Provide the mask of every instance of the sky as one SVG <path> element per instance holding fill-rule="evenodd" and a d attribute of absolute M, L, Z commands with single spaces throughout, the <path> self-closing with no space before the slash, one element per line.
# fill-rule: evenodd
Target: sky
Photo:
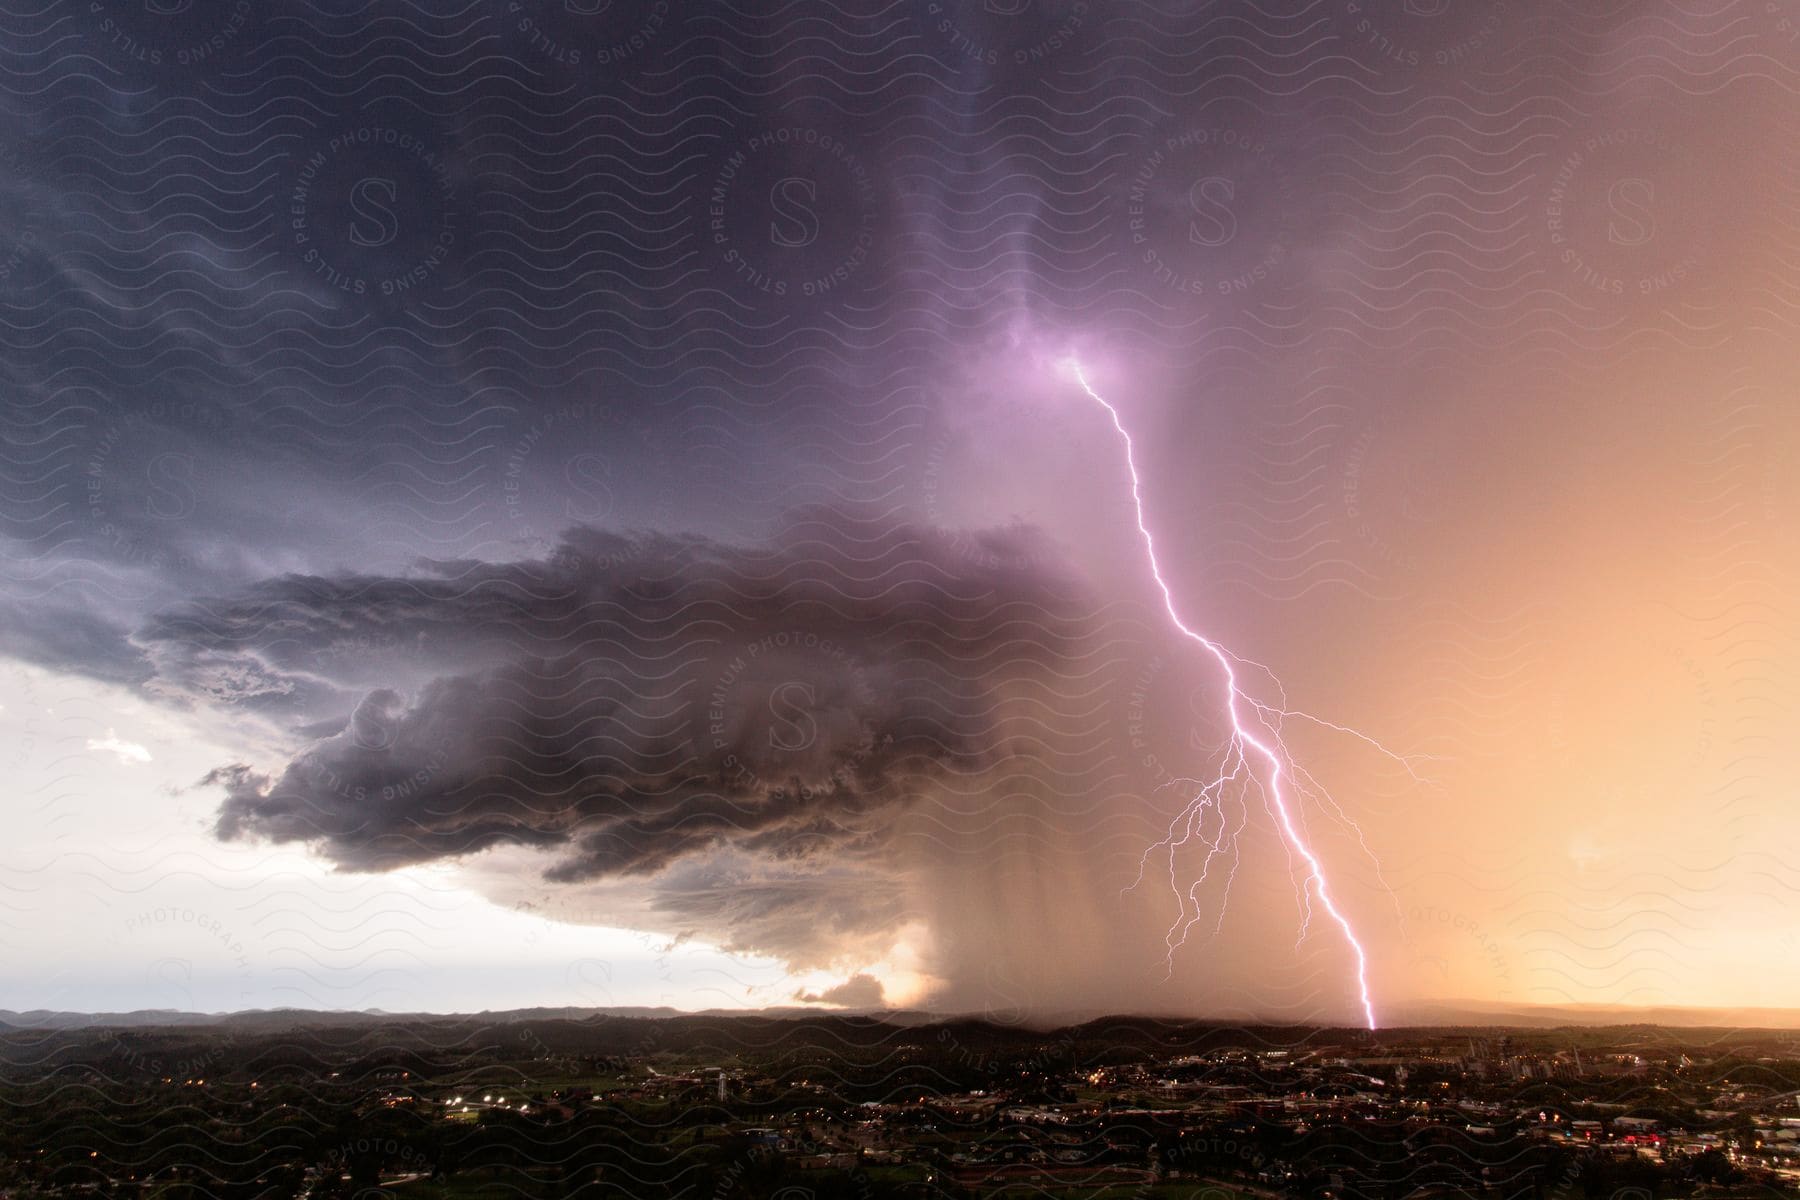
<path fill-rule="evenodd" d="M 1791 133 L 1800 86 L 1800 7 L 1782 0 L 908 2 L 5 0 L 0 10 L 0 753 L 6 765 L 0 867 L 0 1008 L 84 1010 L 904 1007 L 1022 1019 L 1118 1012 L 1337 1022 L 1402 1021 L 1440 1004 L 1798 1007 L 1800 546 L 1800 167 Z M 1245 755 L 1234 721 L 1276 752 Z"/>

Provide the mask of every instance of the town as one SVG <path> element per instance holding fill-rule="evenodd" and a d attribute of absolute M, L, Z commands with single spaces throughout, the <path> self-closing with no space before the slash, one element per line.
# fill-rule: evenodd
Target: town
<path fill-rule="evenodd" d="M 1439 1197 L 1611 1200 L 1795 1195 L 1800 1179 L 1800 1035 L 1776 1031 L 1677 1030 L 1658 1027 L 1340 1031 L 1115 1018 L 1057 1030 L 921 1014 L 630 1017 L 557 1013 L 446 1017 L 254 1012 L 197 1025 L 116 1024 L 90 1029 L 12 1024 L 0 1033 L 6 1099 L 0 1200 L 91 1197 L 124 1200 L 497 1200 L 664 1196 L 809 1198 L 902 1196 L 1203 1197 L 1207 1200 L 1428 1200 Z"/>

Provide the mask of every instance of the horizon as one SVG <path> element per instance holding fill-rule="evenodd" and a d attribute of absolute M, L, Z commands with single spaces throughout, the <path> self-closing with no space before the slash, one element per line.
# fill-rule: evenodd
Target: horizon
<path fill-rule="evenodd" d="M 1800 1032 L 1800 1008 L 1720 1008 L 1652 1006 L 1575 1005 L 1505 1006 L 1469 1000 L 1422 1001 L 1403 1010 L 1403 1019 L 1371 1030 L 1354 1024 L 1293 1023 L 1242 1015 L 1224 1016 L 1136 1011 L 1049 1014 L 1034 1019 L 982 1011 L 944 1011 L 922 1008 L 825 1008 L 800 1004 L 747 1008 L 684 1009 L 668 1006 L 531 1006 L 504 1009 L 440 1010 L 331 1009 L 280 1007 L 211 1011 L 168 1009 L 92 1011 L 0 1009 L 0 1023 L 9 1017 L 132 1017 L 147 1015 L 218 1019 L 291 1014 L 325 1017 L 368 1017 L 381 1019 L 530 1017 L 534 1014 L 574 1013 L 622 1019 L 733 1018 L 862 1019 L 907 1018 L 919 1027 L 972 1022 L 1002 1027 L 1054 1031 L 1119 1020 L 1221 1028 L 1295 1028 L 1344 1031 L 1376 1036 L 1439 1029 L 1583 1029 L 1644 1028 L 1675 1030 L 1732 1030 L 1740 1032 Z M 1679 1014 L 1696 1018 L 1730 1015 L 1763 1019 L 1786 1015 L 1791 1024 L 1757 1024 L 1749 1019 L 1714 1023 L 1668 1019 Z M 1423 1012 L 1438 1012 L 1439 1020 L 1422 1019 Z M 78 1029 L 91 1026 L 60 1024 L 53 1028 Z M 1663 1014 L 1663 1019 L 1647 1019 L 1650 1014 Z"/>

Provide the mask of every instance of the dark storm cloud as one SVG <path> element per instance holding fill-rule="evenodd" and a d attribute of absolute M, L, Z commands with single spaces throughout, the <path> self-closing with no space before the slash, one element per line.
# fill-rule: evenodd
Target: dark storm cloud
<path fill-rule="evenodd" d="M 1089 657 L 1113 640 L 1033 535 L 1012 526 L 950 538 L 903 522 L 988 525 L 1015 511 L 1050 525 L 1111 599 L 1148 586 L 1111 431 L 1074 388 L 1032 373 L 1073 344 L 1111 378 L 1139 447 L 1146 509 L 1182 612 L 1279 669 L 1296 699 L 1416 750 L 1442 732 L 1413 722 L 1491 702 L 1484 666 L 1416 680 L 1415 663 L 1494 663 L 1532 595 L 1563 598 L 1615 548 L 1676 579 L 1668 534 L 1618 465 L 1674 429 L 1651 501 L 1682 495 L 1684 455 L 1742 467 L 1712 430 L 1783 418 L 1794 243 L 1782 154 L 1794 100 L 1791 33 L 1776 4 L 1410 4 L 1056 0 L 748 6 L 526 1 L 481 6 L 66 3 L 14 5 L 0 67 L 17 100 L 0 118 L 0 546 L 16 569 L 0 586 L 0 650 L 178 705 L 219 754 L 220 834 L 310 846 L 348 871 L 472 856 L 458 877 L 559 913 L 848 973 L 882 958 L 910 925 L 955 1003 L 1140 1005 L 1171 915 L 1152 888 L 1118 899 L 1166 827 L 1169 776 L 1204 768 L 1217 678 L 1183 676 L 1160 609 L 1123 639 L 1116 679 Z M 1483 768 L 1443 843 L 1410 819 L 1370 826 L 1369 846 L 1447 863 L 1501 796 L 1562 797 L 1550 780 Z M 1184 958 L 1210 987 L 1287 942 L 1285 879 L 1240 948 Z M 1711 554 L 1788 496 L 1777 452 L 1756 498 L 1707 527 Z M 1442 605 L 1470 622 L 1449 656 L 1394 654 Z M 776 514 L 817 500 L 885 505 L 870 523 L 818 515 L 767 541 Z M 1583 520 L 1518 524 L 1522 495 Z M 1542 730 L 1498 721 L 1496 743 L 1541 745 Z M 1562 543 L 1609 520 L 1628 536 Z M 1564 829 L 1559 812 L 1500 831 Z"/>
<path fill-rule="evenodd" d="M 81 605 L 69 604 L 57 608 L 26 602 L 0 602 L 0 628 L 5 630 L 9 655 L 18 659 L 64 671 L 74 671 L 107 682 L 141 684 L 149 678 L 150 667 L 140 650 L 129 642 L 126 629 Z"/>
<path fill-rule="evenodd" d="M 241 701 L 276 693 L 316 702 L 361 691 L 339 729 L 304 749 L 272 780 L 238 768 L 214 775 L 227 792 L 216 826 L 221 837 L 309 843 L 346 870 L 377 870 L 471 853 L 503 843 L 556 848 L 546 879 L 560 885 L 661 871 L 682 860 L 729 847 L 760 863 L 857 865 L 880 849 L 896 815 L 947 773 L 979 772 L 1006 752 L 994 714 L 1012 686 L 1067 670 L 1087 631 L 1071 582 L 1049 567 L 1002 564 L 1053 561 L 1030 529 L 986 535 L 1013 543 L 1011 555 L 974 559 L 945 533 L 815 511 L 800 516 L 772 546 L 748 549 L 703 538 L 654 535 L 635 540 L 578 527 L 545 559 L 511 563 L 437 562 L 412 578 L 282 577 L 230 598 L 160 615 L 139 636 L 173 688 Z M 782 942 L 791 885 L 739 889 L 721 912 L 716 889 L 662 895 L 664 907 Z M 406 696 L 392 687 L 356 688 L 370 672 L 410 662 L 421 683 Z M 869 921 L 891 918 L 891 906 L 870 895 L 860 907 Z"/>

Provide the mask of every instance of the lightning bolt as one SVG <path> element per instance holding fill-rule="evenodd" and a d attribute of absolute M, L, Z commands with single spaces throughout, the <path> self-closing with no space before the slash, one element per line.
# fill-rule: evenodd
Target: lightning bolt
<path fill-rule="evenodd" d="M 1223 805 L 1229 785 L 1254 786 L 1277 825 L 1291 865 L 1297 856 L 1306 871 L 1300 890 L 1302 941 L 1309 927 L 1314 897 L 1341 933 L 1354 955 L 1356 984 L 1368 1029 L 1378 1027 L 1369 986 L 1366 952 L 1351 923 L 1333 899 L 1325 869 L 1296 821 L 1291 793 L 1323 798 L 1343 822 L 1349 820 L 1310 775 L 1295 763 L 1282 738 L 1283 721 L 1292 716 L 1359 737 L 1412 770 L 1410 762 L 1356 731 L 1287 709 L 1283 692 L 1279 705 L 1260 702 L 1247 692 L 1239 681 L 1238 667 L 1251 667 L 1275 679 L 1266 667 L 1240 659 L 1184 622 L 1157 558 L 1153 535 L 1147 523 L 1133 441 L 1117 410 L 1091 386 L 1079 362 L 1071 362 L 1073 372 L 1086 394 L 1105 409 L 1123 444 L 1138 527 L 1150 569 L 1172 624 L 1186 638 L 1204 648 L 1221 669 L 1226 686 L 1226 710 L 1232 730 L 1218 774 L 1210 781 L 1184 780 L 1200 788 L 1185 810 L 1171 823 L 1167 837 L 1146 851 L 1139 875 L 1152 850 L 1169 849 L 1171 886 L 1182 896 L 1175 872 L 1175 849 L 1197 839 L 1207 849 L 1199 878 L 1187 891 L 1168 939 L 1171 956 L 1198 918 L 1198 889 L 1206 882 L 1216 859 L 1229 858 L 1231 873 L 1225 880 L 1226 898 L 1237 863 L 1236 835 L 1243 823 L 1232 829 Z M 1188 917 L 1188 902 L 1193 902 L 1196 916 Z"/>

